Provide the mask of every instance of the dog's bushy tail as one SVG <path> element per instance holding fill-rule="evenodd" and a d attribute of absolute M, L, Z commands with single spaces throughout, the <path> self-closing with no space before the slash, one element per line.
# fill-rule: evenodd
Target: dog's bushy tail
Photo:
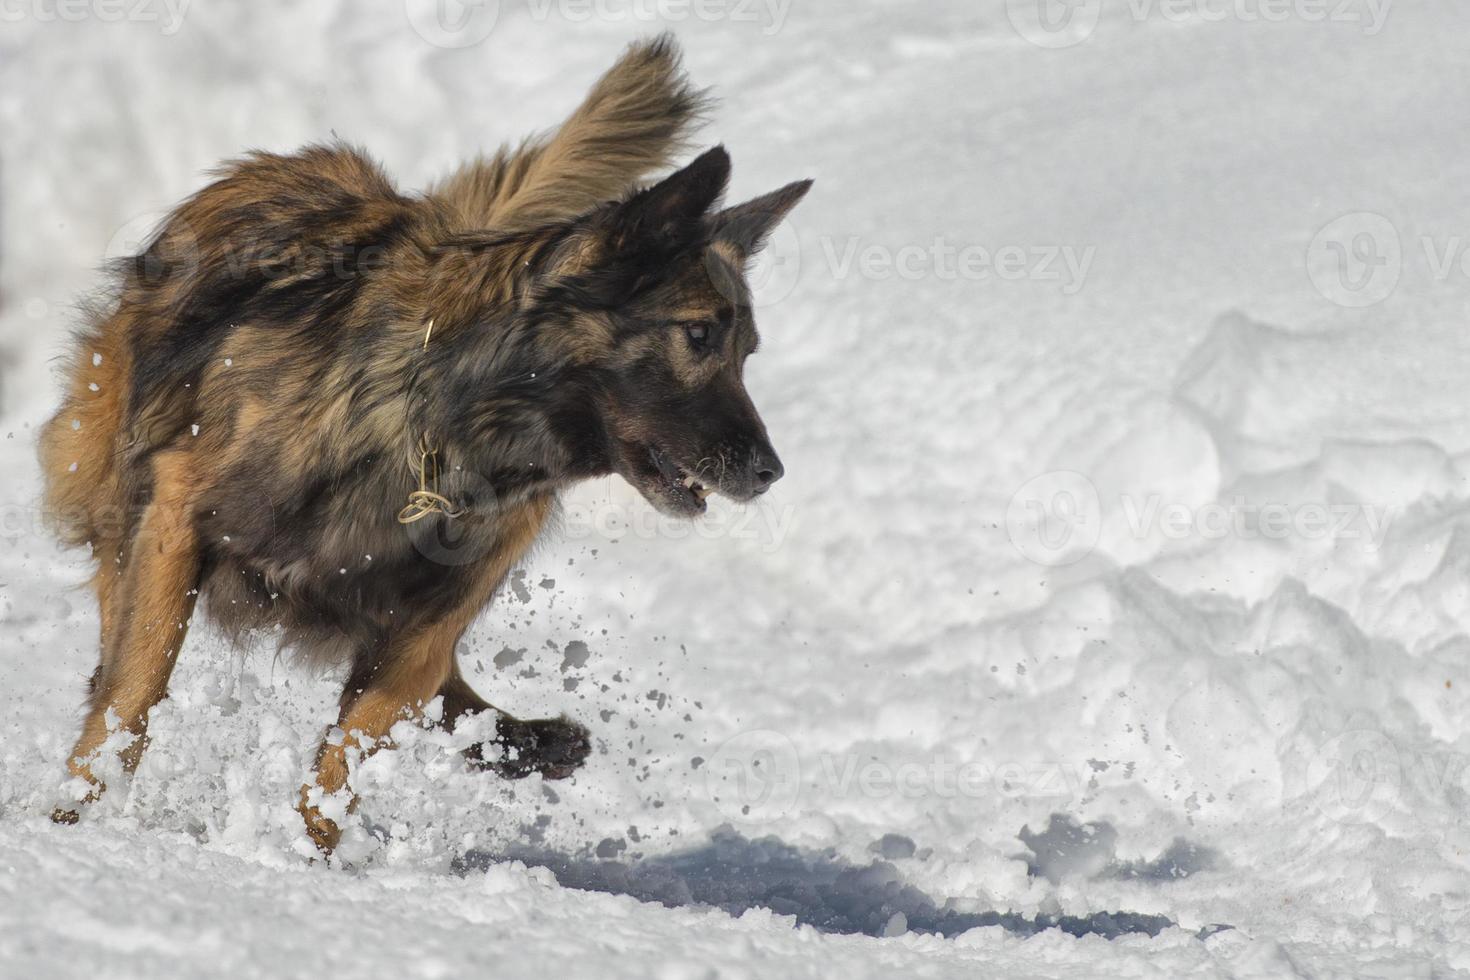
<path fill-rule="evenodd" d="M 678 46 L 670 33 L 634 43 L 594 86 L 578 109 L 554 133 L 534 138 L 516 148 L 502 147 L 493 157 L 469 163 L 436 187 L 430 194 L 450 207 L 466 229 L 523 229 L 579 215 L 608 200 L 621 196 L 649 173 L 671 164 L 711 104 L 706 92 L 692 88 L 683 70 Z"/>

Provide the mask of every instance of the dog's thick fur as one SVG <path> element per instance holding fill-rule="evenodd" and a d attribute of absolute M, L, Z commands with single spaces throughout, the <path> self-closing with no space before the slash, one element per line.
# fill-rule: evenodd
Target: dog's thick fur
<path fill-rule="evenodd" d="M 322 660 L 351 664 L 339 720 L 346 737 L 323 742 L 314 786 L 303 787 L 300 807 L 312 838 L 330 852 L 340 831 L 317 807 L 321 795 L 345 788 L 349 751 L 372 751 L 395 721 L 442 694 L 446 721 L 492 707 L 466 685 L 454 663 L 454 645 L 538 536 L 561 489 L 580 479 L 619 472 L 664 511 L 691 516 L 703 510 L 704 486 L 741 500 L 763 491 L 782 471 L 740 378 L 756 339 L 741 271 L 745 259 L 808 188 L 804 181 L 724 212 L 716 208 L 730 165 L 719 147 L 644 191 L 636 185 L 677 155 L 707 102 L 686 80 L 668 37 L 634 45 L 554 134 L 469 165 L 423 196 L 404 196 L 369 158 L 345 144 L 314 146 L 290 156 L 256 153 L 232 165 L 167 219 L 147 248 L 119 269 L 117 291 L 77 339 L 64 404 L 40 436 L 47 504 L 65 541 L 94 549 L 103 652 L 71 769 L 101 794 L 92 761 L 107 737 L 109 711 L 134 738 L 122 757 L 130 771 L 145 747 L 147 712 L 162 698 L 198 594 L 212 617 L 234 632 L 282 626 L 286 644 Z M 501 714 L 490 764 L 505 775 L 567 776 L 588 754 L 588 733 L 568 720 L 522 721 Z"/>

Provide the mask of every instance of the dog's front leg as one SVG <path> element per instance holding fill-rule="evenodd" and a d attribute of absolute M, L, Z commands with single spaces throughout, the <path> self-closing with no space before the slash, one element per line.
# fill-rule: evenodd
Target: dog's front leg
<path fill-rule="evenodd" d="M 331 854 L 342 834 L 336 822 L 322 812 L 312 793 L 320 791 L 321 796 L 332 795 L 347 786 L 349 752 L 367 756 L 386 744 L 389 731 L 398 720 L 418 715 L 425 703 L 433 698 L 448 677 L 453 663 L 453 645 L 460 632 L 457 624 L 435 624 L 408 638 L 395 638 L 371 661 L 358 665 L 343 692 L 338 725 L 342 737 L 327 736 L 318 750 L 314 782 L 302 787 L 298 806 L 309 836 L 324 853 Z M 348 802 L 348 813 L 355 809 L 358 801 L 354 793 Z"/>
<path fill-rule="evenodd" d="M 538 771 L 545 779 L 563 779 L 579 769 L 590 752 L 590 735 L 585 727 L 565 717 L 521 720 L 484 701 L 461 677 L 452 656 L 460 631 L 442 625 L 430 628 L 406 643 L 391 643 L 375 665 L 355 673 L 343 695 L 338 725 L 342 737 L 327 737 L 318 751 L 315 782 L 302 787 L 298 808 L 311 838 L 326 855 L 332 853 L 340 839 L 340 827 L 313 802 L 313 793 L 332 795 L 347 786 L 349 752 L 367 755 L 387 745 L 389 731 L 398 720 L 417 716 L 434 694 L 443 694 L 444 724 L 451 730 L 462 717 L 486 711 L 496 712 L 496 736 L 487 743 L 499 749 L 498 757 L 487 759 L 482 743 L 465 751 L 471 762 L 507 778 L 520 778 Z M 355 809 L 358 799 L 354 793 L 348 801 L 348 811 Z"/>
<path fill-rule="evenodd" d="M 590 734 L 585 727 L 566 717 L 521 720 L 487 702 L 470 687 L 455 665 L 440 692 L 443 697 L 444 725 L 451 730 L 462 717 L 488 711 L 496 712 L 496 735 L 486 743 L 478 743 L 465 751 L 466 756 L 475 766 L 495 772 L 505 778 L 521 778 L 536 772 L 548 779 L 566 778 L 580 768 L 591 751 Z M 486 744 L 498 748 L 498 757 L 486 758 Z"/>

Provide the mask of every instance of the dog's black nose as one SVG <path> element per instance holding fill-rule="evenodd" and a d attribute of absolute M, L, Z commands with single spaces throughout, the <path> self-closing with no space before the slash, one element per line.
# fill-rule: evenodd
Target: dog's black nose
<path fill-rule="evenodd" d="M 764 493 L 773 484 L 784 475 L 784 466 L 774 452 L 769 447 L 755 450 L 752 457 L 751 468 L 753 476 L 752 489 L 755 494 Z"/>

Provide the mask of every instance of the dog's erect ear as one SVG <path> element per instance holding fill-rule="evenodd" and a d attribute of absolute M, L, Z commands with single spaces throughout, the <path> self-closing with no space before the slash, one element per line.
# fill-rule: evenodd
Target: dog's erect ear
<path fill-rule="evenodd" d="M 729 243 L 742 255 L 749 256 L 759 251 L 774 228 L 806 194 L 812 185 L 813 180 L 804 180 L 789 184 L 777 190 L 724 210 L 710 218 L 709 236 L 712 241 Z"/>
<path fill-rule="evenodd" d="M 652 245 L 659 248 L 677 248 L 691 243 L 702 234 L 704 215 L 722 195 L 729 177 L 731 166 L 729 155 L 722 146 L 716 146 L 702 154 L 685 167 L 656 184 L 636 194 L 620 205 L 615 215 L 612 242 L 615 249 Z"/>

